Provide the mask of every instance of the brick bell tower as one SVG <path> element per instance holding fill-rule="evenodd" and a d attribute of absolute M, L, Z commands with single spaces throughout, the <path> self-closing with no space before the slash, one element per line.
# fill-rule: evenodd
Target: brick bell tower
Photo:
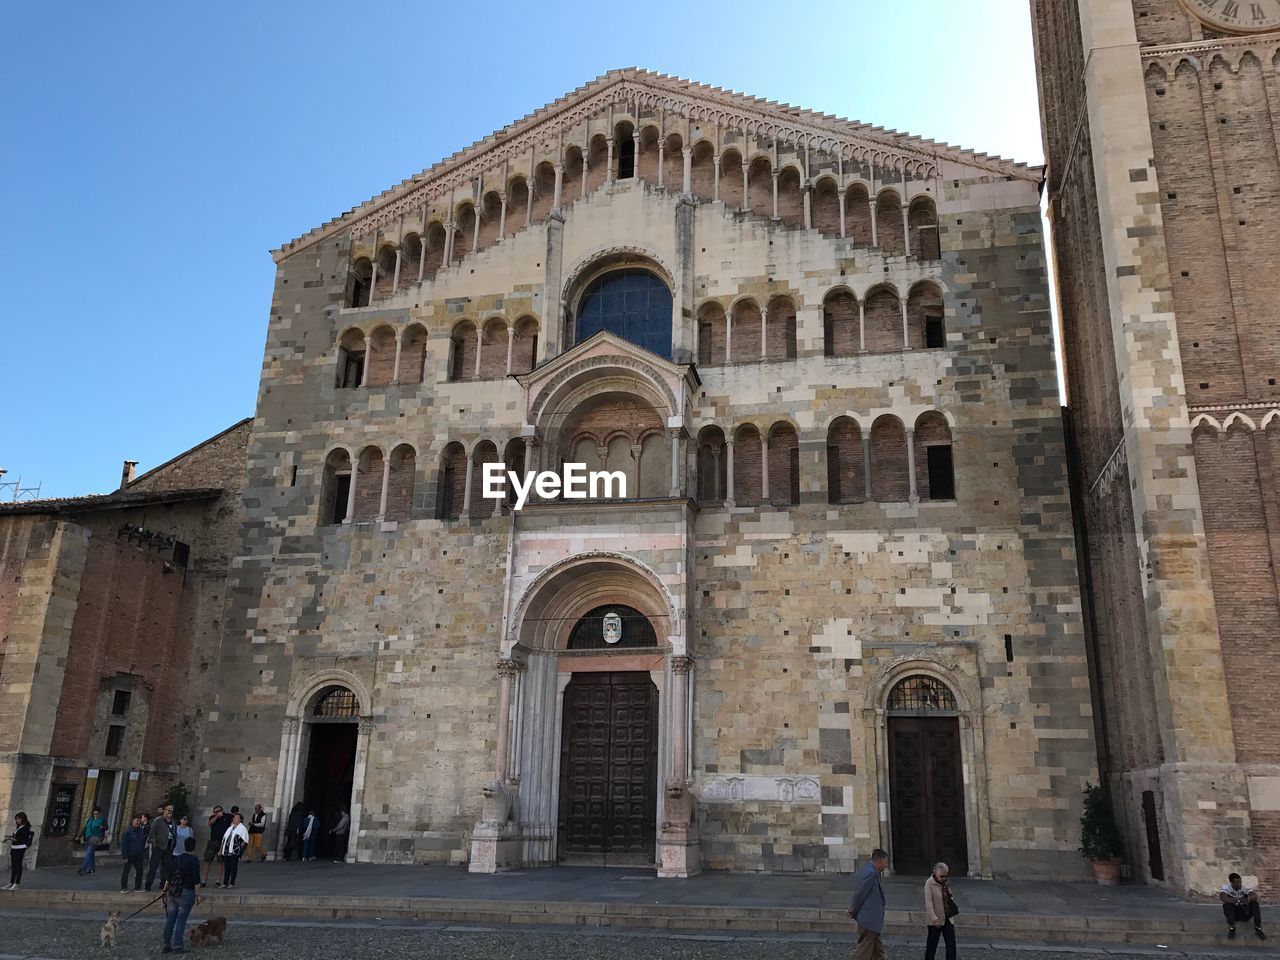
<path fill-rule="evenodd" d="M 1047 192 L 1057 270 L 1072 447 L 1071 469 L 1093 670 L 1100 766 L 1120 810 L 1134 877 L 1201 892 L 1215 890 L 1233 869 L 1274 890 L 1280 871 L 1280 501 L 1280 0 L 1031 0 L 1047 165 Z"/>

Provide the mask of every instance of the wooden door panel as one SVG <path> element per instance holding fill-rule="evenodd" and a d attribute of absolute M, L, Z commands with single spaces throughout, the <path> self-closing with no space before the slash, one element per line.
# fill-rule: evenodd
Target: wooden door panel
<path fill-rule="evenodd" d="M 964 801 L 964 788 L 957 717 L 890 717 L 888 725 L 890 760 L 890 798 L 892 814 L 893 862 L 896 873 L 927 874 L 939 860 L 947 863 L 953 875 L 962 876 L 968 872 Z"/>

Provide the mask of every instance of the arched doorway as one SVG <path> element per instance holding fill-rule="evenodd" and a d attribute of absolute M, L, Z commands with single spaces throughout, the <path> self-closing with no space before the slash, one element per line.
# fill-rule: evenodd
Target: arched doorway
<path fill-rule="evenodd" d="M 940 680 L 924 674 L 914 674 L 901 679 L 890 691 L 886 705 L 893 862 L 894 872 L 905 874 L 928 874 L 937 861 L 947 862 L 953 877 L 969 873 L 959 711 L 954 693 Z"/>
<path fill-rule="evenodd" d="M 607 670 L 608 663 L 594 662 L 591 670 L 573 672 L 564 693 L 561 766 L 558 860 L 576 864 L 647 866 L 653 863 L 656 834 L 658 763 L 658 691 L 648 671 Z M 652 622 L 642 612 L 623 604 L 608 604 L 591 609 L 576 621 L 569 636 L 568 652 L 656 648 L 658 642 Z"/>
<path fill-rule="evenodd" d="M 359 702 L 354 692 L 347 687 L 334 684 L 317 692 L 305 719 L 309 732 L 307 754 L 301 798 L 305 808 L 304 813 L 314 813 L 318 819 L 319 837 L 316 844 L 316 857 L 341 861 L 346 858 L 350 829 L 339 837 L 329 833 L 344 814 L 350 816 L 359 732 Z"/>

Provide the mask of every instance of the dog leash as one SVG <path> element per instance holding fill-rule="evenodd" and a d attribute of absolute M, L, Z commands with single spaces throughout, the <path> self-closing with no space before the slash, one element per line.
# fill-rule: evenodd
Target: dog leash
<path fill-rule="evenodd" d="M 162 892 L 160 895 L 119 922 L 121 925 L 131 919 L 163 898 L 166 895 Z"/>

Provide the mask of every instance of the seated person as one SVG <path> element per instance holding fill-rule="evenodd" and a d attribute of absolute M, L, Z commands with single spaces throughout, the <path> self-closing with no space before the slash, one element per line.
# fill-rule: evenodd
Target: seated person
<path fill-rule="evenodd" d="M 1232 939 L 1236 937 L 1236 920 L 1252 920 L 1255 933 L 1259 939 L 1267 939 L 1262 927 L 1260 904 L 1256 890 L 1242 885 L 1241 875 L 1232 872 L 1228 877 L 1229 882 L 1221 888 L 1219 895 L 1229 927 L 1227 938 Z"/>

